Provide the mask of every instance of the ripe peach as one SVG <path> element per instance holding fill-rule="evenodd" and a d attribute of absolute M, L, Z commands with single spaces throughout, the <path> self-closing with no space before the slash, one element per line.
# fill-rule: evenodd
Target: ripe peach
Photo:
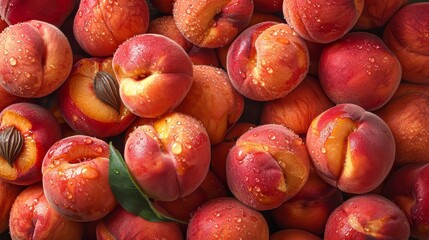
<path fill-rule="evenodd" d="M 250 99 L 258 101 L 265 101 L 280 98 L 285 96 L 301 83 L 308 71 L 309 65 L 309 54 L 305 42 L 287 24 L 267 21 L 249 27 L 236 38 L 228 49 L 226 65 L 230 79 L 235 88 L 244 96 Z"/>
<path fill-rule="evenodd" d="M 327 222 L 324 235 L 324 239 L 334 240 L 363 239 L 388 239 L 407 240 L 410 233 L 410 227 L 406 217 L 402 211 L 393 202 L 379 195 L 373 194 L 365 194 L 352 197 L 347 200 L 333 211 Z"/>
<path fill-rule="evenodd" d="M 420 239 L 425 239 L 429 234 L 429 206 L 427 202 L 429 198 L 429 192 L 426 187 L 429 183 L 429 163 L 414 164 L 408 164 L 398 169 L 391 174 L 387 180 L 383 191 L 383 195 L 398 205 L 405 214 L 410 224 L 411 230 L 411 236 Z"/>
<path fill-rule="evenodd" d="M 152 222 L 128 212 L 118 205 L 109 215 L 108 215 L 99 222 L 96 227 L 96 235 L 98 240 L 128 239 L 144 240 L 145 239 L 158 239 L 181 240 L 183 239 L 183 235 L 177 223 L 171 222 Z"/>
<path fill-rule="evenodd" d="M 13 204 L 11 209 L 9 223 L 10 236 L 14 239 L 56 239 L 73 240 L 82 238 L 84 228 L 83 223 L 75 222 L 64 217 L 55 210 L 46 199 L 43 190 L 43 185 L 40 183 L 29 186 L 18 195 Z"/>
<path fill-rule="evenodd" d="M 267 210 L 274 209 L 293 197 L 302 189 L 308 178 L 310 170 L 310 159 L 303 141 L 299 136 L 289 129 L 281 125 L 273 124 L 260 125 L 246 132 L 237 139 L 235 146 L 231 148 L 228 154 L 226 164 L 226 175 L 228 185 L 231 191 L 238 200 L 249 206 L 258 210 Z"/>
<path fill-rule="evenodd" d="M 4 54 L 0 66 L 0 84 L 6 91 L 17 96 L 28 98 L 36 98 L 46 96 L 52 93 L 61 86 L 68 76 L 71 70 L 73 62 L 72 49 L 65 35 L 55 26 L 45 22 L 35 20 L 31 20 L 26 22 L 16 24 L 10 26 L 0 33 L 0 52 Z"/>
<path fill-rule="evenodd" d="M 319 77 L 322 87 L 329 98 L 336 103 L 354 103 L 370 111 L 376 110 L 388 102 L 398 87 L 401 80 L 401 65 L 396 57 L 383 42 L 380 38 L 373 34 L 365 32 L 354 32 L 348 34 L 341 39 L 324 47 L 320 57 L 319 66 Z"/>
<path fill-rule="evenodd" d="M 323 240 L 319 237 L 309 232 L 297 229 L 287 229 L 285 230 L 280 230 L 270 235 L 270 236 L 269 240 Z"/>
<path fill-rule="evenodd" d="M 43 161 L 42 169 L 43 179 L 42 179 L 45 196 L 54 209 L 67 218 L 75 221 L 84 222 L 97 220 L 102 218 L 108 214 L 116 205 L 116 201 L 110 187 L 108 178 L 109 172 L 109 149 L 107 143 L 99 139 L 93 137 L 82 135 L 74 135 L 62 139 L 53 144 L 47 153 Z"/>
<path fill-rule="evenodd" d="M 16 198 L 21 192 L 24 188 L 24 187 L 14 184 L 13 184 L 0 180 L 0 207 L 1 205 L 0 212 L 0 233 L 4 232 L 8 229 L 9 225 L 10 212 L 13 204 Z"/>
<path fill-rule="evenodd" d="M 396 146 L 395 159 L 395 165 L 398 166 L 409 163 L 424 162 L 429 162 L 429 118 L 429 92 L 422 92 L 424 85 L 420 84 L 420 89 L 421 90 L 398 96 L 391 100 L 383 107 L 375 112 L 390 128 L 394 138 Z"/>
<path fill-rule="evenodd" d="M 248 24 L 252 15 L 254 8 L 253 0 L 221 0 L 223 1 L 211 0 L 202 1 L 196 0 L 176 0 L 173 7 L 173 16 L 176 24 L 180 32 L 191 42 L 195 45 L 202 47 L 214 48 L 221 47 L 230 43 Z"/>
<path fill-rule="evenodd" d="M 388 23 L 391 18 L 399 9 L 408 4 L 408 0 L 365 0 L 364 6 L 361 14 L 354 27 L 356 29 L 364 30 L 382 27 L 387 23 Z"/>
<path fill-rule="evenodd" d="M 384 180 L 393 166 L 395 154 L 395 141 L 392 132 L 386 123 L 379 117 L 373 113 L 365 110 L 357 105 L 353 104 L 339 104 L 325 111 L 317 116 L 312 122 L 308 130 L 306 137 L 306 143 L 314 166 L 319 175 L 330 184 L 337 187 L 342 191 L 347 193 L 362 194 L 373 190 L 379 186 Z"/>
<path fill-rule="evenodd" d="M 60 127 L 53 114 L 47 109 L 41 106 L 31 103 L 24 102 L 12 104 L 5 108 L 0 114 L 0 179 L 14 184 L 25 185 L 29 185 L 41 181 L 42 177 L 41 170 L 43 158 L 51 145 L 61 138 L 61 132 Z"/>
<path fill-rule="evenodd" d="M 224 138 L 228 129 L 230 129 L 238 120 L 243 112 L 244 106 L 243 96 L 237 92 L 230 82 L 227 72 L 220 68 L 204 65 L 195 65 L 193 73 L 193 83 L 191 89 L 181 103 L 176 109 L 176 111 L 184 113 L 193 117 L 202 122 L 210 138 L 210 144 L 216 144 L 221 142 Z"/>
<path fill-rule="evenodd" d="M 9 0 L 0 0 L 0 14 L 2 18 L 10 25 L 31 20 L 38 20 L 46 22 L 54 25 L 59 28 L 64 22 L 65 20 L 72 12 L 76 3 L 76 0 L 45 0 L 31 1 Z"/>
<path fill-rule="evenodd" d="M 429 63 L 429 55 L 427 54 L 429 51 L 429 2 L 422 2 L 410 4 L 400 9 L 392 18 L 385 27 L 383 35 L 383 39 L 385 43 L 397 57 L 402 66 L 402 78 L 407 81 L 418 83 L 429 83 L 429 70 L 427 67 Z"/>
<path fill-rule="evenodd" d="M 194 118 L 182 113 L 174 112 L 153 120 L 152 123 L 139 126 L 130 134 L 125 144 L 124 153 L 124 159 L 130 173 L 133 177 L 135 181 L 145 194 L 154 200 L 167 201 L 172 201 L 190 194 L 197 189 L 204 179 L 208 172 L 210 161 L 210 144 L 209 137 L 206 130 L 200 122 Z"/>
<path fill-rule="evenodd" d="M 105 57 L 112 56 L 118 46 L 129 38 L 138 34 L 146 33 L 149 23 L 149 10 L 146 1 L 136 0 L 115 0 L 107 1 L 88 0 L 84 1 L 80 1 L 79 8 L 75 16 L 73 29 L 76 40 L 85 52 L 94 57 Z"/>
<path fill-rule="evenodd" d="M 200 207 L 195 213 L 188 224 L 187 233 L 187 240 L 198 240 L 231 239 L 254 240 L 269 240 L 269 234 L 268 223 L 261 213 L 241 203 L 234 198 L 228 197 L 220 197 L 207 202 Z"/>
<path fill-rule="evenodd" d="M 288 24 L 301 36 L 305 39 L 312 42 L 325 43 L 333 42 L 339 39 L 351 30 L 357 21 L 362 12 L 364 4 L 364 0 L 314 0 L 310 1 L 292 0 L 283 1 L 283 14 Z"/>
<path fill-rule="evenodd" d="M 267 124 L 272 123 L 284 125 L 289 128 L 297 134 L 304 136 L 307 132 L 312 120 L 318 115 L 329 108 L 334 106 L 334 104 L 325 94 L 317 78 L 309 76 L 307 76 L 294 90 L 284 97 L 274 100 L 268 101 L 264 103 L 260 118 L 260 124 Z"/>
<path fill-rule="evenodd" d="M 119 87 L 112 68 L 112 58 L 83 58 L 75 64 L 69 77 L 66 81 L 60 88 L 58 92 L 59 109 L 64 119 L 71 127 L 75 131 L 80 134 L 101 138 L 109 137 L 117 135 L 126 129 L 136 117 L 136 116 L 129 111 L 122 102 L 119 95 Z"/>
<path fill-rule="evenodd" d="M 171 111 L 179 105 L 190 89 L 193 81 L 193 66 L 188 55 L 181 46 L 172 40 L 162 35 L 156 34 L 144 34 L 130 38 L 118 47 L 113 57 L 113 69 L 116 77 L 119 83 L 120 97 L 127 108 L 133 113 L 141 117 L 150 118 L 158 117 Z"/>

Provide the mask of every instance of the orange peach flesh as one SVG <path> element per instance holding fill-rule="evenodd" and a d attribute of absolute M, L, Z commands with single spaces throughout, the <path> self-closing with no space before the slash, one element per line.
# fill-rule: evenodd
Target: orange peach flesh
<path fill-rule="evenodd" d="M 21 172 L 25 172 L 35 165 L 34 164 L 36 158 L 37 152 L 36 147 L 36 143 L 33 138 L 32 129 L 32 123 L 22 116 L 17 113 L 13 111 L 5 111 L 1 120 L 0 126 L 14 126 L 20 131 L 24 138 L 24 144 L 20 154 L 18 156 L 13 165 L 11 167 L 7 161 L 0 157 L 0 178 L 7 180 L 15 180 L 19 176 Z"/>

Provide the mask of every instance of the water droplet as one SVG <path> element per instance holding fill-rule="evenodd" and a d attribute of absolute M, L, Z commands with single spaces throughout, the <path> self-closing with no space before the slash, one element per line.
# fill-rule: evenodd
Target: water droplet
<path fill-rule="evenodd" d="M 253 172 L 259 174 L 261 171 L 259 168 L 252 168 Z"/>
<path fill-rule="evenodd" d="M 11 66 L 15 66 L 17 63 L 17 59 L 13 57 L 9 58 L 9 63 Z"/>
<path fill-rule="evenodd" d="M 277 139 L 276 138 L 275 134 L 270 133 L 268 136 L 268 139 L 273 141 L 273 140 Z"/>
<path fill-rule="evenodd" d="M 273 69 L 269 67 L 267 67 L 266 70 L 269 74 L 273 73 Z"/>
<path fill-rule="evenodd" d="M 320 149 L 320 150 L 322 153 L 326 153 L 327 152 L 326 148 L 322 146 Z"/>
<path fill-rule="evenodd" d="M 49 64 L 49 67 L 54 70 L 55 68 L 56 70 L 56 66 L 53 64 Z"/>
<path fill-rule="evenodd" d="M 101 146 L 97 146 L 95 149 L 96 152 L 98 153 L 102 153 L 103 152 L 103 148 Z"/>
<path fill-rule="evenodd" d="M 7 49 L 6 48 L 3 52 L 5 56 L 6 55 L 9 53 Z"/>
<path fill-rule="evenodd" d="M 84 167 L 81 172 L 81 176 L 87 179 L 93 179 L 97 177 L 98 177 L 99 173 L 98 170 L 95 169 L 90 167 Z"/>
<path fill-rule="evenodd" d="M 119 170 L 117 169 L 115 169 L 113 170 L 114 174 L 119 175 Z"/>
<path fill-rule="evenodd" d="M 181 153 L 182 153 L 182 145 L 178 142 L 174 142 L 172 145 L 171 150 L 173 154 L 177 155 Z"/>
<path fill-rule="evenodd" d="M 374 61 L 376 60 L 372 57 L 368 58 L 368 60 L 372 63 L 376 62 Z"/>

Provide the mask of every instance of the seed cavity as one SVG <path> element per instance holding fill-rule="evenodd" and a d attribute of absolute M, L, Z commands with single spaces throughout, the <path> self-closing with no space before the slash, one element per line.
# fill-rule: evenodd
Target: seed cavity
<path fill-rule="evenodd" d="M 96 75 L 94 81 L 94 90 L 97 97 L 99 99 L 103 102 L 107 104 L 116 110 L 116 111 L 119 115 L 121 105 L 121 101 L 119 93 L 119 85 L 114 76 L 111 74 L 107 72 L 103 71 L 99 71 Z"/>

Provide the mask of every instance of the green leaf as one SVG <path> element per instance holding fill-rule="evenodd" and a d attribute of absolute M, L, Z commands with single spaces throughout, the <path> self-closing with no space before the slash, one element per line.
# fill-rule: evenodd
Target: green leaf
<path fill-rule="evenodd" d="M 155 222 L 174 221 L 185 224 L 186 222 L 164 215 L 157 210 L 153 205 L 151 201 L 145 193 L 141 190 L 132 177 L 129 172 L 125 162 L 119 151 L 115 148 L 110 141 L 109 146 L 110 155 L 109 158 L 109 181 L 111 189 L 118 203 L 126 210 L 149 221 Z"/>

